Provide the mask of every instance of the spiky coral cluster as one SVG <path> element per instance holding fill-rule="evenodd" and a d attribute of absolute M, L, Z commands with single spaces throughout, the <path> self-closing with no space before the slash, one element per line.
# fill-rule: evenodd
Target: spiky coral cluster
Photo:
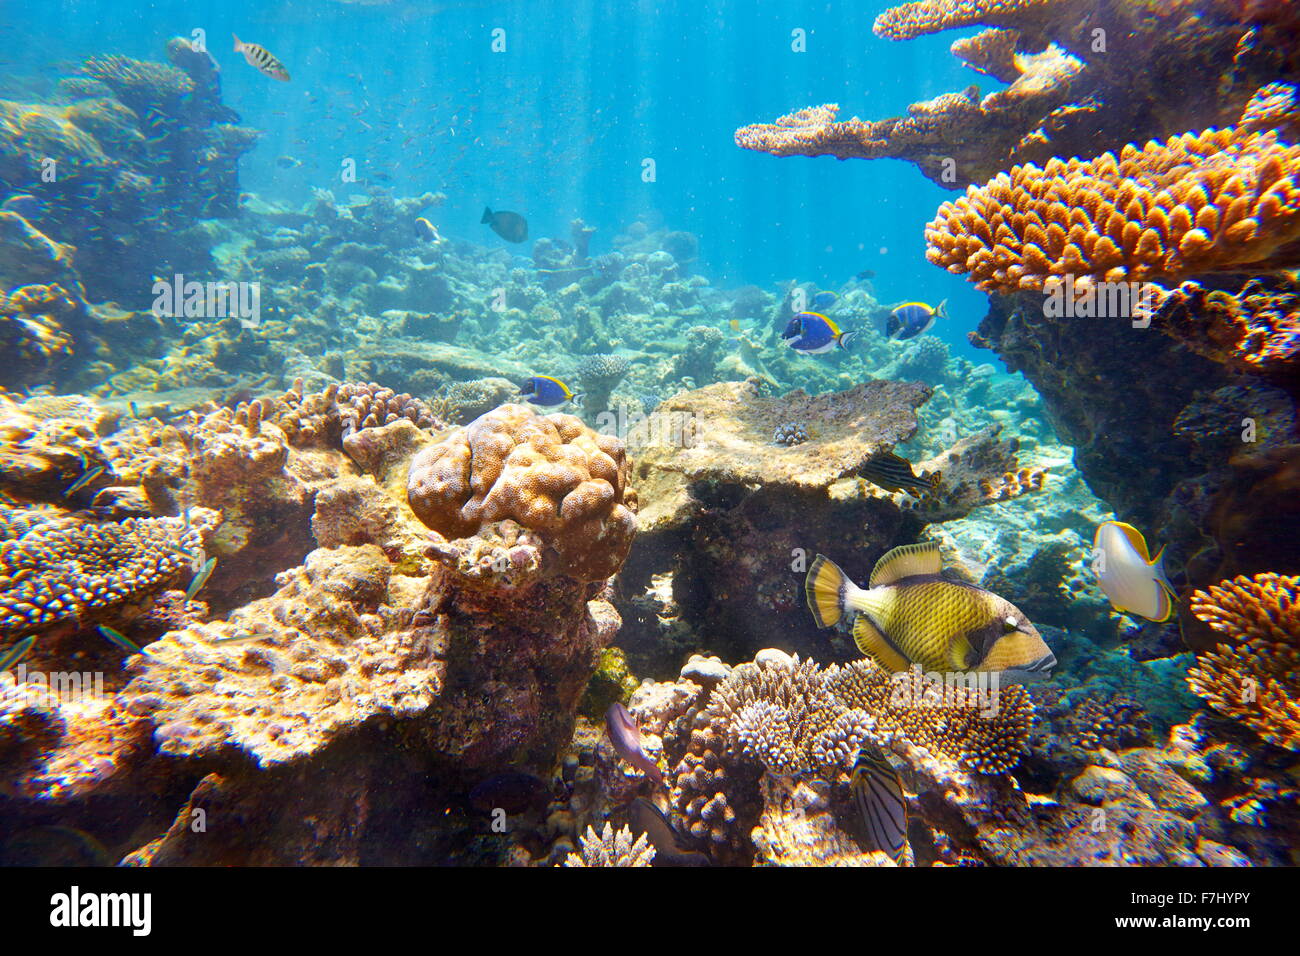
<path fill-rule="evenodd" d="M 423 524 L 449 539 L 470 537 L 485 525 L 509 519 L 540 535 L 557 558 L 559 571 L 582 580 L 598 580 L 616 572 L 626 557 L 636 530 L 635 495 L 628 483 L 629 465 L 622 442 L 613 436 L 598 435 L 577 418 L 569 415 L 542 416 L 522 405 L 505 405 L 448 434 L 416 455 L 410 466 L 408 501 Z"/>
<path fill-rule="evenodd" d="M 605 822 L 603 833 L 598 834 L 590 825 L 580 839 L 581 853 L 570 853 L 563 864 L 568 867 L 650 867 L 656 854 L 654 846 L 649 843 L 647 834 L 643 833 L 634 840 L 630 829 L 626 826 L 615 832 L 610 823 Z"/>
<path fill-rule="evenodd" d="M 764 651 L 755 662 L 740 665 L 689 711 L 690 736 L 683 756 L 672 772 L 672 798 L 690 836 L 709 842 L 716 859 L 744 856 L 745 833 L 759 815 L 758 780 L 764 774 L 814 777 L 834 782 L 849 771 L 864 742 L 885 743 L 896 739 L 920 747 L 971 772 L 1005 774 L 1018 763 L 1033 721 L 1033 704 L 1023 688 L 1014 685 L 998 689 L 995 714 L 989 703 L 952 688 L 946 697 L 936 700 L 930 685 L 914 675 L 891 676 L 869 660 L 822 669 L 814 662 Z"/>
<path fill-rule="evenodd" d="M 1033 702 L 1020 685 L 999 686 L 994 701 L 996 712 L 970 688 L 946 687 L 941 697 L 936 697 L 937 688 L 916 672 L 892 676 L 867 658 L 828 672 L 827 683 L 834 696 L 847 705 L 861 709 L 875 718 L 878 735 L 896 734 L 934 754 L 952 759 L 969 771 L 987 774 L 1005 774 L 1017 765 L 1028 740 L 1033 717 Z"/>
<path fill-rule="evenodd" d="M 35 527 L 18 537 L 0 542 L 0 635 L 13 636 L 64 621 L 86 623 L 123 604 L 150 596 L 189 571 L 191 556 L 201 545 L 200 531 L 172 518 L 129 519 L 119 523 L 87 523 L 74 520 L 52 521 Z"/>
<path fill-rule="evenodd" d="M 1051 684 L 1034 687 L 1032 694 L 1035 705 L 1035 733 L 1043 735 L 1053 733 L 1084 750 L 1093 751 L 1104 748 L 1114 751 L 1137 746 L 1148 746 L 1154 741 L 1154 729 L 1150 718 L 1142 704 L 1123 694 L 1092 690 L 1079 700 Z"/>
<path fill-rule="evenodd" d="M 1196 282 L 1188 281 L 1170 291 L 1160 304 L 1154 320 L 1159 327 L 1198 353 L 1240 371 L 1267 376 L 1286 377 L 1295 375 L 1300 368 L 1300 283 L 1288 277 L 1270 278 L 1252 277 L 1236 292 L 1220 289 L 1208 289 Z"/>
<path fill-rule="evenodd" d="M 741 664 L 715 691 L 709 704 L 712 715 L 721 718 L 726 729 L 725 740 L 731 752 L 762 764 L 769 771 L 780 774 L 795 774 L 816 771 L 833 775 L 836 768 L 847 769 L 857 747 L 874 723 L 869 713 L 850 711 L 830 693 L 824 673 L 813 660 L 797 661 L 789 665 Z"/>
<path fill-rule="evenodd" d="M 1267 270 L 1300 260 L 1300 146 L 1286 146 L 1272 133 L 1254 133 L 1235 128 L 1177 136 L 1163 143 L 1149 142 L 1143 149 L 1127 145 L 1118 158 L 1111 152 L 1089 161 L 1051 159 L 1044 169 L 1032 164 L 1013 168 L 954 202 L 944 204 L 926 230 L 928 260 L 955 273 L 967 273 L 980 290 L 1005 292 L 1044 288 L 1052 281 L 1073 277 L 1076 293 L 1101 282 L 1164 280 L 1217 271 Z"/>
<path fill-rule="evenodd" d="M 1250 578 L 1243 576 L 1192 594 L 1191 609 L 1196 616 L 1230 641 L 1199 657 L 1187 677 L 1190 688 L 1217 712 L 1240 721 L 1270 743 L 1291 750 L 1300 750 L 1300 577 L 1263 573 Z"/>

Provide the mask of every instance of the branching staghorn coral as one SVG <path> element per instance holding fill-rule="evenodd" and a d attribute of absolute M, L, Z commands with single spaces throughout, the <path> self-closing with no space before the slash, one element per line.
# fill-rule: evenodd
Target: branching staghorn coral
<path fill-rule="evenodd" d="M 716 859 L 743 859 L 747 846 L 746 835 L 761 813 L 758 783 L 763 774 L 835 781 L 847 777 L 863 743 L 915 745 L 967 772 L 995 775 L 1007 773 L 1016 766 L 1029 738 L 1034 708 L 1026 691 L 1015 685 L 998 688 L 995 713 L 968 689 L 950 688 L 940 700 L 925 679 L 912 673 L 893 677 L 869 659 L 823 669 L 814 662 L 766 650 L 753 662 L 739 665 L 690 712 L 689 738 L 684 755 L 673 771 L 671 797 L 688 835 L 709 845 Z"/>
<path fill-rule="evenodd" d="M 1191 612 L 1230 641 L 1201 656 L 1188 673 L 1189 687 L 1219 713 L 1231 717 L 1258 733 L 1268 743 L 1291 750 L 1300 750 L 1300 577 L 1263 573 L 1248 579 L 1245 575 L 1191 595 Z"/>
<path fill-rule="evenodd" d="M 928 261 L 955 273 L 968 273 L 978 289 L 1003 292 L 1044 288 L 1073 276 L 1076 291 L 1100 282 L 1174 280 L 1205 273 L 1277 269 L 1300 261 L 1300 145 L 1286 145 L 1273 133 L 1257 133 L 1239 127 L 1191 134 L 1103 155 L 1090 161 L 1050 159 L 1045 167 L 1018 166 L 953 202 L 944 204 L 926 230 Z"/>
<path fill-rule="evenodd" d="M 603 831 L 598 834 L 590 825 L 580 839 L 581 853 L 570 853 L 563 864 L 568 867 L 650 867 L 656 854 L 655 847 L 649 843 L 647 834 L 643 833 L 634 840 L 630 829 L 626 826 L 615 832 L 610 823 L 606 822 Z"/>

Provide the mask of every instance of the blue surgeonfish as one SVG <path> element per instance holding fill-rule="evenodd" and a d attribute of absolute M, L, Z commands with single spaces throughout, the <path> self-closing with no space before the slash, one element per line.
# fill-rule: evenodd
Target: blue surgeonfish
<path fill-rule="evenodd" d="M 582 394 L 573 392 L 565 383 L 558 379 L 550 376 L 538 375 L 527 379 L 521 387 L 520 395 L 525 396 L 530 403 L 543 406 L 556 406 L 568 401 L 580 406 L 582 401 Z"/>
<path fill-rule="evenodd" d="M 827 290 L 816 293 L 812 298 L 810 304 L 813 311 L 829 311 L 835 305 L 839 298 L 838 294 L 832 291 Z"/>
<path fill-rule="evenodd" d="M 819 354 L 832 351 L 837 348 L 847 349 L 856 335 L 855 331 L 842 331 L 833 320 L 819 313 L 811 312 L 801 312 L 792 317 L 781 337 L 796 351 L 805 354 Z"/>
<path fill-rule="evenodd" d="M 1155 622 L 1164 622 L 1172 616 L 1177 598 L 1163 568 L 1163 548 L 1154 558 L 1150 557 L 1144 536 L 1132 526 L 1119 521 L 1108 521 L 1099 525 L 1095 534 L 1092 566 L 1100 587 L 1116 610 L 1141 616 Z"/>
<path fill-rule="evenodd" d="M 947 318 L 945 298 L 937 307 L 932 307 L 925 303 L 917 302 L 906 303 L 897 307 L 890 312 L 886 321 L 885 332 L 887 337 L 899 341 L 907 340 L 923 334 L 932 327 L 936 318 Z"/>

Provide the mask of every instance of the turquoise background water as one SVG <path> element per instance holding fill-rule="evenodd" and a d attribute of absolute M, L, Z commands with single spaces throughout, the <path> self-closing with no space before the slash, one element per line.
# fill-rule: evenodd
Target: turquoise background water
<path fill-rule="evenodd" d="M 964 69 L 946 49 L 958 33 L 898 43 L 874 37 L 870 25 L 887 3 L 839 4 L 752 0 L 493 0 L 442 4 L 411 0 L 368 6 L 326 0 L 142 3 L 88 0 L 24 4 L 3 0 L 0 69 L 13 75 L 34 74 L 51 85 L 88 55 L 116 52 L 162 61 L 166 39 L 201 29 L 222 68 L 225 100 L 266 137 L 242 162 L 242 187 L 270 198 L 301 204 L 316 186 L 344 195 L 362 190 L 339 179 L 344 159 L 356 160 L 359 179 L 405 194 L 443 190 L 448 201 L 429 216 L 448 237 L 500 243 L 479 221 L 484 204 L 526 214 L 533 236 L 567 236 L 571 218 L 597 226 L 593 254 L 636 219 L 694 232 L 701 240 L 699 269 L 716 282 L 734 285 L 796 279 L 834 288 L 863 269 L 873 269 L 881 301 L 949 299 L 953 321 L 934 330 L 959 349 L 984 312 L 984 298 L 963 281 L 925 263 L 923 227 L 950 195 L 904 162 L 771 157 L 738 149 L 732 140 L 735 128 L 824 102 L 840 102 L 843 118 L 898 116 L 910 103 L 979 82 L 987 93 L 1000 84 Z M 289 85 L 268 80 L 232 51 L 231 32 L 269 48 L 293 73 Z M 806 30 L 807 52 L 792 52 L 792 30 Z M 505 30 L 506 52 L 492 52 L 493 30 Z M 645 158 L 656 163 L 656 182 L 641 181 Z M 303 163 L 287 170 L 275 161 L 283 155 Z"/>

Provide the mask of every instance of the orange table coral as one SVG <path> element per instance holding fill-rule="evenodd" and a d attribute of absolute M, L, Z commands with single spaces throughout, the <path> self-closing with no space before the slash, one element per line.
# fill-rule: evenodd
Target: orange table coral
<path fill-rule="evenodd" d="M 1287 145 L 1272 132 L 1258 133 L 1240 127 L 1179 136 L 1091 159 L 1050 160 L 1044 169 L 1032 164 L 1016 167 L 953 202 L 944 204 L 926 230 L 928 260 L 955 273 L 968 273 L 980 290 L 1005 292 L 1042 288 L 1054 277 L 1072 276 L 1079 283 L 1179 279 L 1208 272 L 1265 271 L 1300 262 L 1300 145 Z"/>

